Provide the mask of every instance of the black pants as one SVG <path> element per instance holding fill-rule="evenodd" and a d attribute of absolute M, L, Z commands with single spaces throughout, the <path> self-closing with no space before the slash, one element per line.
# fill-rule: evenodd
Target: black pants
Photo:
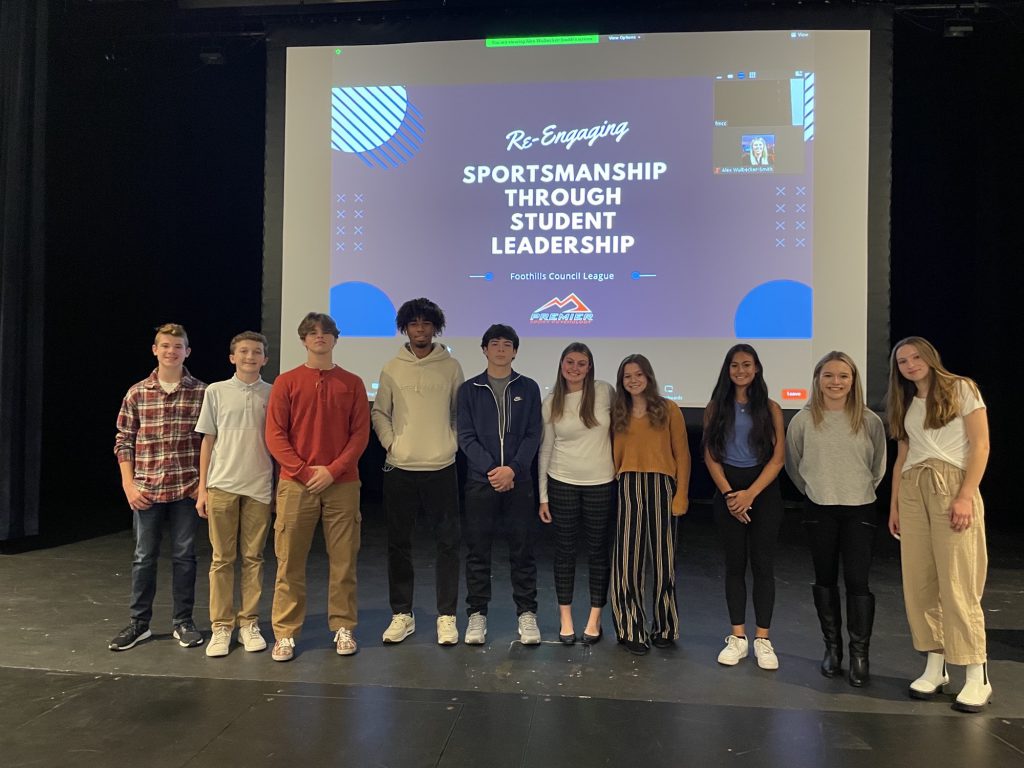
<path fill-rule="evenodd" d="M 868 581 L 878 517 L 874 503 L 858 506 L 818 505 L 808 499 L 804 508 L 804 522 L 810 541 L 815 573 L 815 584 L 824 587 L 834 587 L 838 585 L 839 562 L 842 558 L 844 579 L 847 595 L 865 596 L 870 594 Z"/>
<path fill-rule="evenodd" d="M 774 556 L 779 531 L 783 518 L 783 504 L 777 478 L 757 496 L 749 513 L 751 523 L 742 523 L 729 513 L 724 497 L 717 490 L 713 499 L 714 518 L 724 547 L 726 574 L 725 581 L 727 606 L 732 626 L 746 624 L 746 570 L 749 562 L 753 580 L 753 598 L 756 626 L 765 629 L 770 628 L 775 599 Z M 763 469 L 763 465 L 743 469 L 723 463 L 723 469 L 733 491 L 746 490 L 757 478 Z"/>
<path fill-rule="evenodd" d="M 412 558 L 412 542 L 417 512 L 422 511 L 428 523 L 436 532 L 436 558 L 435 563 L 436 605 L 439 615 L 454 615 L 457 610 L 459 583 L 459 557 L 460 537 L 457 465 L 453 465 L 437 471 L 408 471 L 396 468 L 386 469 L 383 480 L 383 502 L 387 526 L 389 595 L 392 613 L 413 613 L 414 573 Z"/>
<path fill-rule="evenodd" d="M 555 531 L 556 548 L 554 562 L 554 579 L 558 605 L 570 605 L 573 599 L 577 553 L 581 523 L 588 556 L 590 600 L 591 607 L 602 607 L 606 604 L 610 573 L 608 532 L 610 521 L 615 518 L 616 482 L 592 486 L 582 486 L 565 483 L 549 477 L 548 482 L 549 509 Z"/>
<path fill-rule="evenodd" d="M 504 524 L 509 550 L 510 573 L 517 616 L 527 611 L 536 613 L 537 607 L 536 566 L 533 549 L 534 530 L 538 522 L 533 485 L 528 477 L 508 491 L 499 493 L 487 483 L 468 479 L 464 487 L 465 511 L 463 521 L 464 538 L 468 548 L 466 559 L 467 614 L 480 613 L 486 616 L 491 595 L 491 574 L 492 546 L 495 529 L 499 524 Z"/>

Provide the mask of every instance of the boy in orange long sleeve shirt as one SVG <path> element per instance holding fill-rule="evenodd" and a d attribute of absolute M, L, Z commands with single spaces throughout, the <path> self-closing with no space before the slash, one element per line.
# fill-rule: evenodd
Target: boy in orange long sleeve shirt
<path fill-rule="evenodd" d="M 277 377 L 271 391 L 266 424 L 266 445 L 280 466 L 275 527 L 275 549 L 278 563 L 272 619 L 276 641 L 271 657 L 276 661 L 290 661 L 306 614 L 306 563 L 316 525 L 321 519 L 330 567 L 328 595 L 328 621 L 339 656 L 355 654 L 358 648 L 352 632 L 357 623 L 356 568 L 360 539 L 360 526 L 358 461 L 368 442 L 370 425 L 368 399 L 361 379 L 333 363 L 332 354 L 339 332 L 333 319 L 327 314 L 309 313 L 298 327 L 298 334 L 307 351 L 307 362 Z"/>

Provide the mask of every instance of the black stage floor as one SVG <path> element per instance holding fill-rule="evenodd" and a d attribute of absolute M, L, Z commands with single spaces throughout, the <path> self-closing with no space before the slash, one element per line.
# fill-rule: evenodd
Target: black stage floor
<path fill-rule="evenodd" d="M 126 622 L 132 540 L 129 532 L 46 550 L 1 557 L 0 766 L 298 766 L 597 766 L 914 766 L 1024 766 L 1024 560 L 1018 536 L 991 535 L 992 564 L 985 599 L 994 700 L 986 713 L 968 716 L 950 710 L 951 696 L 924 703 L 907 698 L 907 684 L 924 666 L 911 646 L 902 607 L 896 548 L 881 533 L 872 582 L 878 602 L 870 687 L 858 690 L 816 671 L 822 646 L 810 595 L 811 567 L 795 512 L 789 513 L 777 556 L 778 594 L 772 636 L 782 665 L 776 673 L 759 670 L 752 657 L 730 669 L 715 663 L 727 626 L 718 547 L 707 509 L 698 508 L 680 522 L 677 566 L 682 632 L 679 647 L 634 658 L 613 641 L 609 612 L 605 614 L 606 640 L 592 647 L 560 645 L 551 571 L 551 539 L 546 531 L 539 542 L 539 620 L 547 642 L 531 649 L 517 644 L 505 548 L 497 548 L 487 646 L 441 648 L 435 643 L 431 551 L 427 535 L 417 553 L 417 633 L 398 646 L 383 646 L 380 635 L 388 621 L 384 538 L 378 508 L 366 504 L 360 565 L 360 653 L 348 659 L 336 656 L 324 616 L 326 562 L 319 539 L 310 562 L 310 612 L 295 660 L 284 665 L 235 645 L 227 658 L 208 659 L 202 649 L 181 649 L 169 634 L 169 560 L 162 560 L 153 638 L 122 654 L 108 651 L 105 644 Z M 208 632 L 206 606 L 209 547 L 202 529 L 196 620 Z M 275 565 L 270 545 L 261 610 L 268 618 Z M 577 628 L 581 630 L 586 602 L 578 575 Z M 963 672 L 956 668 L 953 682 L 958 689 Z"/>

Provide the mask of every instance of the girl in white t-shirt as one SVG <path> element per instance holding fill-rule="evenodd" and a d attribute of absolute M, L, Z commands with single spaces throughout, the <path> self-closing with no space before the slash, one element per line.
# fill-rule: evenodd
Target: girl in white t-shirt
<path fill-rule="evenodd" d="M 986 637 L 981 600 L 987 573 L 987 556 L 984 525 L 984 506 L 978 489 L 989 455 L 987 411 L 975 382 L 952 374 L 943 367 L 937 350 L 922 337 L 910 337 L 897 342 L 891 355 L 888 397 L 888 418 L 891 435 L 899 442 L 893 477 L 889 529 L 900 540 L 905 604 L 915 649 L 928 653 L 925 672 L 910 684 L 910 697 L 930 700 L 949 680 L 945 663 L 966 666 L 966 681 L 953 706 L 960 711 L 979 712 L 988 704 L 992 690 L 987 672 Z"/>
<path fill-rule="evenodd" d="M 601 612 L 607 601 L 610 572 L 608 536 L 616 502 L 610 426 L 610 411 L 614 391 L 609 383 L 595 380 L 592 352 L 584 343 L 573 342 L 562 352 L 555 387 L 542 404 L 543 436 L 539 454 L 539 516 L 543 522 L 554 525 L 556 544 L 554 575 L 560 618 L 559 640 L 568 646 L 576 642 L 572 611 L 578 543 L 584 541 L 588 552 L 590 608 L 582 638 L 585 644 L 597 643 L 601 638 Z"/>

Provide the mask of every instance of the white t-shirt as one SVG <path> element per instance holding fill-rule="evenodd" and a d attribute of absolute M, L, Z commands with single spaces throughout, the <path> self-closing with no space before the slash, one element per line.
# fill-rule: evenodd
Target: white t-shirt
<path fill-rule="evenodd" d="M 200 434 L 217 436 L 211 455 L 207 481 L 207 487 L 251 498 L 263 503 L 270 504 L 273 484 L 273 462 L 265 442 L 266 411 L 271 385 L 260 378 L 252 384 L 246 384 L 236 376 L 229 380 L 208 385 L 196 428 Z"/>
<path fill-rule="evenodd" d="M 937 459 L 965 470 L 969 444 L 964 417 L 978 409 L 986 407 L 980 395 L 975 393 L 967 382 L 961 381 L 958 384 L 960 400 L 960 412 L 953 420 L 940 429 L 929 429 L 924 426 L 926 413 L 925 398 L 914 397 L 905 415 L 904 426 L 907 432 L 909 447 L 907 458 L 903 467 L 904 471 L 929 459 Z"/>
<path fill-rule="evenodd" d="M 610 434 L 610 410 L 614 390 L 608 382 L 596 381 L 594 414 L 598 424 L 590 429 L 586 427 L 578 415 L 583 391 L 566 394 L 562 417 L 556 422 L 551 424 L 551 405 L 554 394 L 549 394 L 542 403 L 543 436 L 539 454 L 539 502 L 548 503 L 548 477 L 574 485 L 598 485 L 611 482 L 615 477 Z"/>

